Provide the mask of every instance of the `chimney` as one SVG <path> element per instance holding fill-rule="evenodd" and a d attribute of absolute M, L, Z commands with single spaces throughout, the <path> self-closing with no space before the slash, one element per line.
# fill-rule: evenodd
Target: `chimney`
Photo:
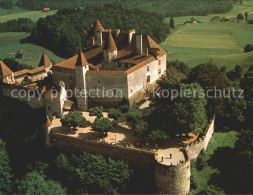
<path fill-rule="evenodd" d="M 142 34 L 136 34 L 136 48 L 140 53 L 141 55 L 143 51 L 142 44 Z"/>
<path fill-rule="evenodd" d="M 131 29 L 133 30 L 129 30 L 128 35 L 128 44 L 130 44 L 132 39 L 133 34 L 135 33 L 135 29 Z"/>
<path fill-rule="evenodd" d="M 95 42 L 94 41 L 94 37 L 90 37 L 90 41 L 89 41 L 91 46 L 94 46 Z"/>
<path fill-rule="evenodd" d="M 97 42 L 98 46 L 102 46 L 103 41 L 102 38 L 102 31 L 98 31 L 97 34 Z"/>
<path fill-rule="evenodd" d="M 117 29 L 115 33 L 115 37 L 119 37 L 118 36 L 120 33 L 120 29 Z"/>
<path fill-rule="evenodd" d="M 148 48 L 145 48 L 144 51 L 145 55 L 148 56 L 149 54 Z"/>

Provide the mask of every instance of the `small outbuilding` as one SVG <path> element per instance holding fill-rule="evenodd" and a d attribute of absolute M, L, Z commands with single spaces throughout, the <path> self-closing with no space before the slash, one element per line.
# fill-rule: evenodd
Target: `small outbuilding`
<path fill-rule="evenodd" d="M 17 58 L 23 58 L 26 54 L 27 52 L 24 50 L 21 50 L 17 51 L 17 52 L 14 57 Z"/>

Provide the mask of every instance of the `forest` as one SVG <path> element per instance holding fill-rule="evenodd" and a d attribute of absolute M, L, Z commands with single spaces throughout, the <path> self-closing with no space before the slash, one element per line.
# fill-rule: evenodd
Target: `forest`
<path fill-rule="evenodd" d="M 119 5 L 121 5 L 126 8 L 133 9 L 137 7 L 144 11 L 155 13 L 160 13 L 167 17 L 174 16 L 197 15 L 205 15 L 213 13 L 220 13 L 227 12 L 231 10 L 233 6 L 233 1 L 227 0 L 219 1 L 217 0 L 213 1 L 203 0 L 199 1 L 193 0 L 166 0 L 162 1 L 154 0 L 141 0 L 137 1 L 133 0 L 125 0 L 121 1 L 111 0 L 67 0 L 18 0 L 17 5 L 26 9 L 33 10 L 41 10 L 46 7 L 53 9 L 74 8 L 81 7 L 86 8 L 90 6 L 99 6 L 97 5 L 103 6 L 104 4 L 113 3 Z"/>
<path fill-rule="evenodd" d="M 97 17 L 100 21 L 104 28 L 109 28 L 113 30 L 120 28 L 122 32 L 126 32 L 129 30 L 134 28 L 138 32 L 142 32 L 143 34 L 147 34 L 152 37 L 155 41 L 160 42 L 166 38 L 170 31 L 169 26 L 165 24 L 164 17 L 160 14 L 146 12 L 139 9 L 127 9 L 122 6 L 109 4 L 101 7 L 90 7 L 87 9 L 65 9 L 58 11 L 54 16 L 48 16 L 44 19 L 40 18 L 35 29 L 31 35 L 31 40 L 36 43 L 44 46 L 64 57 L 70 57 L 77 53 L 81 49 L 86 48 L 86 40 L 87 36 L 83 31 L 89 31 L 91 26 Z"/>

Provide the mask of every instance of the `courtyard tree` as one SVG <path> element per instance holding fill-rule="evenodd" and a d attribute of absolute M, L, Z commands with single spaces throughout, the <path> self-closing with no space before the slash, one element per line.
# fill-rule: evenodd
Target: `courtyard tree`
<path fill-rule="evenodd" d="M 119 109 L 115 109 L 111 108 L 112 109 L 109 109 L 108 113 L 108 117 L 114 119 L 114 120 L 118 120 L 121 115 L 121 113 Z"/>
<path fill-rule="evenodd" d="M 131 109 L 128 114 L 127 119 L 128 122 L 131 122 L 135 124 L 136 123 L 140 120 L 141 120 L 142 116 L 142 112 L 138 110 L 134 109 Z"/>
<path fill-rule="evenodd" d="M 107 132 L 112 130 L 113 128 L 113 122 L 107 118 L 96 118 L 93 124 L 92 125 L 93 130 L 98 132 L 100 135 L 105 136 L 103 135 L 107 136 Z"/>
<path fill-rule="evenodd" d="M 79 126 L 85 126 L 86 122 L 86 120 L 83 116 L 81 112 L 71 112 L 66 115 L 64 116 L 63 117 L 61 120 L 62 125 L 68 127 L 73 127 L 73 129 L 74 129 Z"/>
<path fill-rule="evenodd" d="M 101 106 L 97 106 L 97 107 L 89 109 L 89 116 L 97 116 L 95 117 L 99 118 L 103 117 L 102 111 L 103 113 L 103 107 Z"/>
<path fill-rule="evenodd" d="M 148 125 L 148 124 L 145 120 L 142 120 L 138 121 L 135 125 L 135 135 L 139 138 L 143 138 L 148 135 L 149 130 Z"/>
<path fill-rule="evenodd" d="M 168 138 L 168 136 L 164 131 L 158 130 L 153 130 L 153 132 L 152 130 L 148 136 L 148 138 L 152 141 L 157 143 L 161 143 L 165 142 Z"/>

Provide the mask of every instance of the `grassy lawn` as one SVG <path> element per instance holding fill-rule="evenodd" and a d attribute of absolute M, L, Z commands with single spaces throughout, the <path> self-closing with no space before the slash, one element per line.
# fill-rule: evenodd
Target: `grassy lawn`
<path fill-rule="evenodd" d="M 29 18 L 33 21 L 35 22 L 41 17 L 43 18 L 47 16 L 48 15 L 52 15 L 56 13 L 55 9 L 49 12 L 37 11 L 30 11 L 26 10 L 16 7 L 12 8 L 14 9 L 7 10 L 0 8 L 0 22 L 5 22 L 9 20 L 21 18 L 25 18 L 23 17 Z"/>
<path fill-rule="evenodd" d="M 27 53 L 24 58 L 20 59 L 17 59 L 19 62 L 36 67 L 37 67 L 40 59 L 44 51 L 48 56 L 54 63 L 58 63 L 62 61 L 63 59 L 57 56 L 52 52 L 40 46 L 35 45 L 31 43 L 23 43 L 25 44 L 20 43 L 20 40 L 25 38 L 30 35 L 27 33 L 15 33 L 9 32 L 7 33 L 0 33 L 0 59 L 3 59 L 9 57 L 13 57 L 16 52 L 21 49 L 23 49 L 27 51 Z"/>
<path fill-rule="evenodd" d="M 204 164 L 203 169 L 199 170 L 193 165 L 192 171 L 192 175 L 191 176 L 193 180 L 196 185 L 196 188 L 191 190 L 190 194 L 197 194 L 204 190 L 209 184 L 210 183 L 208 183 L 210 179 L 212 174 L 220 172 L 216 169 L 213 169 L 209 166 L 207 162 L 218 148 L 223 148 L 225 147 L 234 148 L 235 142 L 237 141 L 238 137 L 238 133 L 234 131 L 229 131 L 231 132 L 215 132 L 208 146 L 206 151 L 201 155 L 202 160 L 202 164 Z"/>
<path fill-rule="evenodd" d="M 167 59 L 171 61 L 172 60 L 179 60 L 184 62 L 193 67 L 201 63 L 206 63 L 211 59 L 219 66 L 227 66 L 228 70 L 233 68 L 237 64 L 241 65 L 245 70 L 252 64 L 253 58 L 253 51 L 244 55 L 243 50 L 246 44 L 253 43 L 253 25 L 245 23 L 238 23 L 228 22 L 226 23 L 217 21 L 219 22 L 207 22 L 187 25 L 179 26 L 174 29 L 172 34 L 160 45 L 169 52 Z"/>

